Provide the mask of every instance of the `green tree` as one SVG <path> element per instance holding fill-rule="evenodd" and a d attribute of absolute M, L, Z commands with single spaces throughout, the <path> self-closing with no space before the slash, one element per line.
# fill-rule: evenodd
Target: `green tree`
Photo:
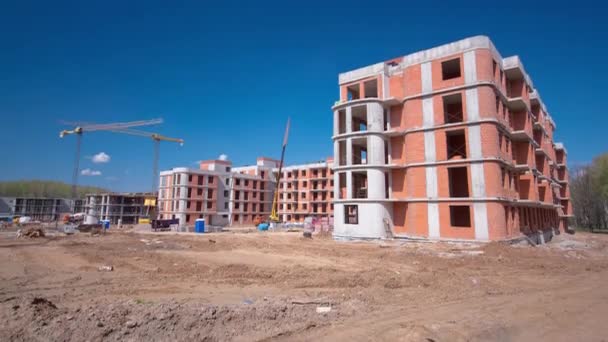
<path fill-rule="evenodd" d="M 577 226 L 592 229 L 608 229 L 608 153 L 605 153 L 593 159 L 591 164 L 573 170 L 572 179 L 570 186 L 572 203 L 574 208 L 575 222 Z"/>
<path fill-rule="evenodd" d="M 62 182 L 37 180 L 20 180 L 18 181 L 14 181 L 0 182 L 0 196 L 15 197 L 50 197 L 71 198 L 71 185 Z M 99 187 L 83 186 L 77 187 L 77 193 L 79 197 L 83 197 L 86 193 L 106 192 L 107 190 Z"/>

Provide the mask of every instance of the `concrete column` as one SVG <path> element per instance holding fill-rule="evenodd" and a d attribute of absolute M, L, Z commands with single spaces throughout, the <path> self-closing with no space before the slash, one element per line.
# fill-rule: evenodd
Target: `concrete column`
<path fill-rule="evenodd" d="M 435 166 L 430 166 L 425 168 L 426 174 L 426 196 L 430 199 L 435 199 L 438 197 L 437 174 L 437 167 Z"/>
<path fill-rule="evenodd" d="M 367 169 L 368 193 L 368 199 L 376 199 L 381 200 L 385 199 L 385 179 L 384 172 L 380 170 L 376 169 Z"/>
<path fill-rule="evenodd" d="M 345 121 L 346 127 L 346 133 L 351 133 L 352 131 L 352 109 L 351 107 L 347 107 L 346 110 L 346 117 Z"/>
<path fill-rule="evenodd" d="M 489 238 L 488 224 L 487 213 L 487 206 L 485 202 L 477 202 L 473 204 L 474 213 L 475 235 L 475 240 L 488 240 Z"/>
<path fill-rule="evenodd" d="M 121 199 L 120 204 L 121 202 L 120 209 L 120 213 L 119 217 L 122 221 L 123 217 L 124 209 L 124 197 L 121 197 Z"/>
<path fill-rule="evenodd" d="M 440 231 L 439 208 L 438 203 L 432 203 L 430 201 L 427 205 L 428 227 L 428 237 L 432 239 L 436 239 L 440 238 Z M 426 181 L 426 196 L 430 199 L 434 199 L 438 197 L 437 167 L 433 166 L 425 167 Z M 425 158 L 425 162 L 431 163 L 436 162 L 436 152 L 435 131 L 426 131 L 424 134 Z M 433 100 L 432 96 L 422 98 L 423 120 L 423 127 L 431 127 L 435 126 Z M 422 82 L 423 92 L 428 92 L 432 91 L 432 78 L 430 62 L 422 64 Z"/>
<path fill-rule="evenodd" d="M 465 91 L 466 103 L 467 118 L 467 122 L 474 122 L 479 121 L 480 117 L 479 110 L 478 91 L 476 87 L 472 89 L 468 89 Z"/>
<path fill-rule="evenodd" d="M 385 141 L 380 136 L 374 135 L 369 135 L 367 138 L 367 164 L 374 165 L 384 165 L 385 163 L 384 153 L 385 145 Z M 367 113 L 368 131 L 373 132 L 383 132 L 384 128 L 384 109 L 382 105 L 378 103 L 369 103 L 366 107 Z M 369 181 L 369 173 L 368 175 L 368 183 Z M 371 190 L 371 183 L 369 187 Z M 383 179 L 382 183 L 384 183 Z"/>
<path fill-rule="evenodd" d="M 110 196 L 108 195 L 106 196 L 105 205 L 105 214 L 104 219 L 109 219 L 110 200 Z"/>
<path fill-rule="evenodd" d="M 385 69 L 385 73 L 383 73 L 382 78 L 382 92 L 381 96 L 384 100 L 385 99 L 390 97 L 390 81 Z"/>
<path fill-rule="evenodd" d="M 478 121 L 480 118 L 479 109 L 478 92 L 476 88 L 465 90 L 467 113 L 467 121 L 471 122 Z M 475 55 L 475 51 L 470 51 L 465 53 L 464 54 L 464 68 L 465 84 L 471 84 L 477 82 L 476 60 Z"/>
<path fill-rule="evenodd" d="M 478 159 L 482 158 L 481 139 L 480 125 L 468 126 L 468 152 L 469 158 L 474 159 Z"/>
<path fill-rule="evenodd" d="M 433 100 L 432 96 L 426 96 L 428 97 L 423 97 L 422 101 L 423 119 L 423 127 L 433 127 L 434 125 L 434 113 Z"/>
<path fill-rule="evenodd" d="M 429 202 L 427 206 L 428 222 L 428 237 L 431 239 L 436 239 L 440 238 L 440 231 L 439 210 L 438 203 L 431 203 Z"/>
<path fill-rule="evenodd" d="M 333 120 L 333 134 L 335 135 L 339 134 L 339 111 L 337 110 L 334 111 Z"/>
<path fill-rule="evenodd" d="M 476 58 L 475 51 L 468 51 L 463 54 L 464 70 L 464 76 L 465 84 L 471 84 L 477 81 Z"/>
<path fill-rule="evenodd" d="M 339 173 L 338 172 L 334 172 L 333 176 L 334 178 L 334 190 L 333 188 L 334 195 L 334 199 L 339 199 L 340 189 L 339 177 Z M 310 195 L 310 192 L 309 193 Z"/>
<path fill-rule="evenodd" d="M 421 72 L 422 92 L 424 93 L 431 92 L 432 90 L 432 68 L 430 60 L 429 62 L 421 63 Z"/>
<path fill-rule="evenodd" d="M 383 132 L 384 128 L 384 109 L 382 105 L 378 103 L 369 103 L 366 105 L 367 117 L 367 130 L 371 132 Z"/>
<path fill-rule="evenodd" d="M 334 141 L 333 145 L 334 149 L 334 155 L 333 166 L 334 168 L 339 166 L 340 153 L 339 152 L 339 141 Z"/>
<path fill-rule="evenodd" d="M 352 142 L 352 138 L 347 138 L 346 143 L 346 165 L 351 166 L 349 165 L 353 165 L 353 155 Z"/>
<path fill-rule="evenodd" d="M 351 199 L 353 198 L 353 194 L 352 175 L 352 171 L 346 171 L 346 197 L 347 199 Z"/>
<path fill-rule="evenodd" d="M 383 138 L 379 136 L 375 135 L 369 135 L 367 138 L 367 164 L 372 165 L 385 165 L 384 151 L 385 149 L 385 142 Z"/>
<path fill-rule="evenodd" d="M 434 162 L 436 162 L 436 152 L 435 135 L 435 131 L 428 131 L 424 133 L 425 155 L 425 162 L 429 163 Z"/>

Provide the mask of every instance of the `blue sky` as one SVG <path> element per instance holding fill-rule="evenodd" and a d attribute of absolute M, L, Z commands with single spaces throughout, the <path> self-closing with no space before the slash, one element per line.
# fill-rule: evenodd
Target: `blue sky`
<path fill-rule="evenodd" d="M 147 1 L 1 2 L 0 7 L 0 114 L 2 119 L 0 180 L 23 179 L 49 179 L 70 182 L 75 144 L 74 136 L 59 140 L 60 120 L 100 122 L 127 121 L 163 117 L 166 123 L 149 129 L 186 140 L 184 147 L 168 143 L 161 146 L 160 170 L 178 166 L 195 167 L 194 161 L 214 158 L 225 152 L 235 165 L 252 164 L 257 156 L 278 157 L 286 118 L 292 116 L 292 129 L 285 161 L 290 164 L 319 160 L 331 155 L 332 105 L 338 96 L 337 73 L 478 34 L 489 35 L 503 56 L 519 55 L 558 125 L 556 139 L 566 143 L 570 163 L 582 163 L 607 150 L 605 105 L 603 99 L 608 70 L 606 62 L 608 25 L 600 10 L 584 0 L 561 5 L 557 2 L 478 1 L 376 2 L 345 1 L 277 1 L 219 1 L 163 2 Z M 151 182 L 153 143 L 143 138 L 101 132 L 84 135 L 81 167 L 102 172 L 99 176 L 80 176 L 79 184 L 98 185 L 114 190 L 135 191 L 149 190 Z M 111 157 L 108 163 L 93 164 L 92 156 L 103 151 Z"/>

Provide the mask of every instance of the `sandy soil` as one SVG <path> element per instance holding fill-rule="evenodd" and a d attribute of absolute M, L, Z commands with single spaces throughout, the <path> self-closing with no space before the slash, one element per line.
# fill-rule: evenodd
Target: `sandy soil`
<path fill-rule="evenodd" d="M 608 314 L 608 235 L 561 235 L 543 247 L 439 243 L 389 242 L 336 242 L 328 238 L 304 239 L 299 233 L 220 233 L 200 235 L 165 233 L 152 234 L 115 232 L 102 236 L 77 235 L 17 239 L 14 232 L 0 232 L 0 341 L 126 340 L 168 341 L 215 340 L 377 340 L 428 341 L 509 340 L 602 341 L 608 337 L 608 325 L 602 321 Z M 114 271 L 100 271 L 99 266 L 112 265 Z"/>

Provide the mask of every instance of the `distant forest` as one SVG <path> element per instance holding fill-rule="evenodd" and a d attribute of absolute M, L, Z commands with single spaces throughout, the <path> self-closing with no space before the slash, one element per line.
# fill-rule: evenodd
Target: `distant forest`
<path fill-rule="evenodd" d="M 13 197 L 50 197 L 71 198 L 71 185 L 61 182 L 53 181 L 31 180 L 21 180 L 19 181 L 12 181 L 0 182 L 0 196 Z M 103 192 L 108 190 L 102 188 L 87 186 L 79 186 L 77 189 L 78 196 L 81 197 L 88 193 Z"/>

